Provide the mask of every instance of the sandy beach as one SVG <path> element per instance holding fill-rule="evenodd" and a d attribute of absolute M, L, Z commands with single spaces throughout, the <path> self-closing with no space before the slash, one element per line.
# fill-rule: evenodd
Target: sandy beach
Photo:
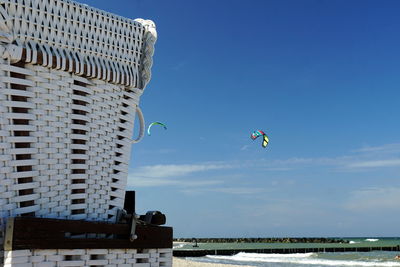
<path fill-rule="evenodd" d="M 186 258 L 181 258 L 173 257 L 173 267 L 250 267 L 252 266 L 238 265 L 219 264 L 213 263 L 208 263 L 196 262 L 188 260 L 184 259 Z"/>

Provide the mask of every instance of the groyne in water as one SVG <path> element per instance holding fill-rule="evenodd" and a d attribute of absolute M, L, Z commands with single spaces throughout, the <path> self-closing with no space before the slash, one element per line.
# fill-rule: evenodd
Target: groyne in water
<path fill-rule="evenodd" d="M 233 255 L 240 252 L 273 254 L 308 253 L 341 252 L 359 252 L 382 251 L 400 251 L 400 237 L 386 238 L 382 238 L 307 238 L 219 238 L 201 238 L 175 239 L 174 244 L 173 255 L 179 257 L 193 257 L 209 255 Z"/>
<path fill-rule="evenodd" d="M 336 252 L 359 252 L 382 251 L 400 251 L 400 246 L 396 246 L 392 247 L 322 247 L 306 248 L 302 247 L 296 248 L 275 248 L 253 249 L 173 249 L 173 256 L 178 257 L 202 257 L 208 255 L 232 255 L 236 254 L 240 252 L 252 253 L 281 254 L 304 253 L 313 253 Z"/>
<path fill-rule="evenodd" d="M 172 241 L 177 242 L 188 242 L 209 243 L 349 243 L 349 241 L 347 240 L 332 238 L 176 238 Z"/>

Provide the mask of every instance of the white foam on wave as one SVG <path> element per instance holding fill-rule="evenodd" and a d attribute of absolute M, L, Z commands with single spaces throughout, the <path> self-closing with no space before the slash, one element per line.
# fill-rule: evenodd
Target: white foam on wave
<path fill-rule="evenodd" d="M 240 252 L 240 253 L 230 256 L 217 256 L 209 255 L 207 256 L 208 258 L 225 260 L 242 261 L 248 261 L 265 262 L 263 261 L 270 262 L 283 262 L 288 259 L 298 259 L 311 257 L 315 253 L 306 253 L 284 254 L 270 254 L 254 253 L 250 253 Z"/>
<path fill-rule="evenodd" d="M 182 243 L 180 244 L 173 244 L 173 249 L 181 248 L 185 246 L 186 245 Z"/>
<path fill-rule="evenodd" d="M 362 242 L 352 241 L 353 240 L 349 241 L 349 244 L 353 244 L 360 243 Z"/>
<path fill-rule="evenodd" d="M 379 241 L 379 239 L 367 238 L 369 239 L 365 239 L 365 241 L 374 242 Z"/>
<path fill-rule="evenodd" d="M 305 258 L 310 257 L 316 253 L 305 253 L 283 254 L 268 254 L 256 253 L 252 253 L 238 252 L 240 253 L 230 256 L 221 256 L 207 255 L 208 258 L 219 259 L 233 260 L 242 261 L 262 261 L 265 259 L 275 259 L 294 258 Z"/>
<path fill-rule="evenodd" d="M 355 266 L 387 267 L 391 267 L 400 266 L 400 262 L 390 261 L 380 262 L 374 261 L 338 260 L 334 260 L 318 258 L 317 253 L 307 253 L 285 254 L 272 254 L 250 253 L 246 253 L 242 252 L 232 256 L 212 256 L 210 255 L 206 257 L 216 260 L 227 260 L 245 262 L 257 262 L 280 263 L 289 263 L 311 265 L 339 266 L 350 266 L 357 267 Z"/>

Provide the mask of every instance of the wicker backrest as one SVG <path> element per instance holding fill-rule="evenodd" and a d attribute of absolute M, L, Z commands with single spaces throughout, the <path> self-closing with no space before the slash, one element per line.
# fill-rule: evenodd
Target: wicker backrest
<path fill-rule="evenodd" d="M 114 15 L 94 8 L 71 1 L 63 0 L 0 0 L 0 40 L 7 44 L 6 51 L 7 57 L 13 62 L 23 61 L 63 70 L 82 75 L 128 86 L 143 89 L 150 80 L 152 59 L 156 37 L 155 25 L 152 21 L 140 19 L 133 20 Z"/>

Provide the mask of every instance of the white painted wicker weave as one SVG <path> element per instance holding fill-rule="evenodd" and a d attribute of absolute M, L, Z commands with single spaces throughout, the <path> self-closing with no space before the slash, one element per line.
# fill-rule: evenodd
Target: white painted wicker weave
<path fill-rule="evenodd" d="M 26 216 L 107 221 L 114 220 L 118 208 L 122 208 L 127 180 L 134 121 L 141 95 L 151 77 L 152 58 L 156 39 L 155 25 L 152 21 L 139 19 L 132 20 L 118 16 L 68 0 L 0 0 L 0 229 L 4 228 L 5 218 L 15 216 Z M 3 244 L 3 232 L 0 230 L 0 244 Z M 0 250 L 0 264 L 2 254 Z"/>
<path fill-rule="evenodd" d="M 15 216 L 27 214 L 56 218 L 107 220 L 114 216 L 117 208 L 122 208 L 127 176 L 134 116 L 138 98 L 133 91 L 128 90 L 122 86 L 95 79 L 90 80 L 64 71 L 53 70 L 45 67 L 29 64 L 19 67 L 3 61 L 0 65 L 1 74 L 0 79 L 0 100 L 4 109 L 1 113 L 0 135 L 3 140 L 1 157 L 2 171 L 1 185 L 2 217 Z"/>
<path fill-rule="evenodd" d="M 6 55 L 11 61 L 19 61 L 24 57 L 26 62 L 37 63 L 39 51 L 44 55 L 42 65 L 80 74 L 84 74 L 90 77 L 137 88 L 144 88 L 149 81 L 151 76 L 152 56 L 154 52 L 154 44 L 156 40 L 155 24 L 151 21 L 140 19 L 132 20 L 118 16 L 84 5 L 72 1 L 64 0 L 0 0 L 0 41 L 7 44 Z M 23 48 L 26 48 L 26 55 L 23 55 Z M 74 65 L 67 62 L 75 61 Z"/>
<path fill-rule="evenodd" d="M 73 250 L 61 249 L 59 250 L 22 250 L 6 252 L 4 267 L 23 267 L 45 267 L 68 266 L 115 266 L 152 267 L 157 267 L 172 266 L 172 249 L 147 249 L 143 250 L 129 249 L 75 249 Z"/>

